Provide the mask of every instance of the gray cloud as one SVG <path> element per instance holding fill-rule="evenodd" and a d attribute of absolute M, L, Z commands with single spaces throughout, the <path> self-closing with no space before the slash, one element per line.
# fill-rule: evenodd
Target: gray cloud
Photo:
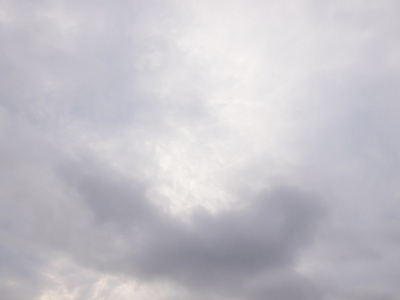
<path fill-rule="evenodd" d="M 49 286 L 45 273 L 51 263 L 44 258 L 60 255 L 71 257 L 83 266 L 103 272 L 130 276 L 142 282 L 164 281 L 174 283 L 192 293 L 237 297 L 258 298 L 260 294 L 282 294 L 282 299 L 286 299 L 287 290 L 305 289 L 305 296 L 317 288 L 310 284 L 301 284 L 303 279 L 293 271 L 293 265 L 302 249 L 311 243 L 321 211 L 319 200 L 314 196 L 292 188 L 282 187 L 255 197 L 251 196 L 238 207 L 212 214 L 204 209 L 194 209 L 189 220 L 185 221 L 172 215 L 148 198 L 145 184 L 128 178 L 96 159 L 89 153 L 73 157 L 52 146 L 50 142 L 31 132 L 25 138 L 26 130 L 14 128 L 14 141 L 2 146 L 3 164 L 8 166 L 8 177 L 1 183 L 4 196 L 2 203 L 2 233 L 6 241 L 14 243 L 1 245 L 1 259 L 8 263 L 3 264 L 3 284 L 1 294 L 7 299 L 28 298 Z M 260 281 L 263 277 L 274 278 L 276 274 L 281 279 L 269 288 L 253 281 Z M 288 270 L 282 274 L 282 268 Z"/>
<path fill-rule="evenodd" d="M 139 299 L 374 299 L 399 299 L 398 221 L 399 111 L 399 3 L 391 0 L 378 2 L 358 1 L 223 1 L 113 1 L 3 1 L 0 5 L 0 296 L 4 299 L 124 299 L 134 297 L 125 290 L 125 280 L 134 291 L 144 288 Z M 66 261 L 65 269 L 59 266 L 59 261 Z"/>
<path fill-rule="evenodd" d="M 21 249 L 17 246 L 10 245 L 10 238 L 7 238 L 8 244 L 2 243 L 0 246 L 0 261 L 1 265 L 0 272 L 0 293 L 2 298 L 7 300 L 20 299 L 29 299 L 29 297 L 35 297 L 39 294 L 41 289 L 44 285 L 43 279 L 36 273 L 40 270 L 42 263 L 36 254 L 30 253 Z"/>
<path fill-rule="evenodd" d="M 316 197 L 291 188 L 279 188 L 270 193 L 265 193 L 247 203 L 245 208 L 213 214 L 203 209 L 195 209 L 189 222 L 180 221 L 150 202 L 141 190 L 135 187 L 135 183 L 123 179 L 117 180 L 118 175 L 97 169 L 93 172 L 88 165 L 80 166 L 73 172 L 65 172 L 69 183 L 81 194 L 83 203 L 91 210 L 93 222 L 97 225 L 92 230 L 110 231 L 113 238 L 88 249 L 82 244 L 74 253 L 82 263 L 88 263 L 103 270 L 111 270 L 117 272 L 131 274 L 144 280 L 171 280 L 201 290 L 223 290 L 236 289 L 250 278 L 259 276 L 267 272 L 278 272 L 283 267 L 290 267 L 295 260 L 299 250 L 311 242 L 316 228 L 316 222 L 322 214 Z M 123 246 L 111 245 L 122 240 Z M 109 250 L 104 251 L 104 242 Z"/>

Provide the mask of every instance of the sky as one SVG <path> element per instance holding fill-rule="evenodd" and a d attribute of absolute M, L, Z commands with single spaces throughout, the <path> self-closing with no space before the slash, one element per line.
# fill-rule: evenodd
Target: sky
<path fill-rule="evenodd" d="M 400 2 L 396 0 L 281 0 L 131 0 L 0 0 L 0 299 L 5 300 L 333 300 L 400 300 L 400 295 L 400 107 Z"/>

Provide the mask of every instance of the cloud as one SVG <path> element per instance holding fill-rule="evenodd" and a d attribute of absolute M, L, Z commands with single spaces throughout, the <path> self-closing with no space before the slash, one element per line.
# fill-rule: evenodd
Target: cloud
<path fill-rule="evenodd" d="M 182 220 L 148 198 L 145 184 L 135 181 L 98 160 L 89 153 L 71 155 L 55 147 L 42 136 L 22 129 L 14 128 L 14 140 L 2 145 L 3 165 L 7 165 L 8 176 L 1 186 L 4 196 L 2 203 L 2 233 L 8 242 L 1 245 L 4 273 L 2 296 L 11 299 L 24 299 L 54 286 L 46 275 L 54 259 L 60 256 L 72 258 L 82 267 L 106 273 L 128 276 L 143 283 L 166 282 L 182 287 L 187 293 L 210 294 L 233 297 L 240 295 L 257 298 L 259 293 L 280 293 L 292 286 L 296 291 L 302 279 L 293 269 L 293 265 L 302 249 L 311 243 L 318 220 L 321 216 L 320 203 L 314 196 L 292 188 L 283 187 L 262 193 L 256 197 L 251 196 L 238 207 L 219 212 L 212 213 L 202 208 L 194 208 L 188 221 Z M 275 278 L 274 273 L 282 279 L 276 284 L 272 284 L 271 290 L 257 283 L 251 291 L 246 291 L 264 276 Z M 308 283 L 305 294 L 312 293 L 313 286 Z M 21 293 L 21 284 L 27 287 Z M 287 270 L 281 275 L 282 268 Z"/>
<path fill-rule="evenodd" d="M 19 1 L 3 1 L 0 5 L 0 189 L 0 295 L 2 299 L 127 299 L 283 299 L 398 299 L 398 252 L 398 132 L 399 6 L 396 1 L 268 1 L 122 1 Z"/>
<path fill-rule="evenodd" d="M 41 263 L 36 253 L 34 254 L 23 250 L 10 244 L 10 237 L 4 236 L 3 234 L 3 238 L 7 238 L 8 244 L 2 243 L 0 247 L 1 250 L 0 255 L 1 260 L 0 279 L 1 282 L 0 287 L 1 295 L 3 299 L 11 300 L 16 299 L 29 299 L 29 297 L 35 297 L 39 295 L 41 289 L 44 285 L 43 279 L 37 273 L 41 267 Z"/>
<path fill-rule="evenodd" d="M 49 147 L 22 139 L 17 143 L 18 147 L 28 149 L 19 153 L 15 151 L 2 151 L 10 156 L 14 156 L 15 165 L 9 168 L 13 173 L 10 179 L 14 185 L 2 185 L 10 200 L 3 212 L 2 220 L 8 226 L 3 228 L 8 241 L 11 237 L 18 243 L 11 256 L 3 244 L 2 259 L 9 262 L 3 267 L 11 270 L 39 291 L 46 281 L 44 274 L 50 263 L 38 253 L 48 253 L 49 257 L 61 255 L 73 258 L 84 267 L 104 272 L 130 276 L 142 282 L 159 280 L 173 283 L 198 293 L 203 290 L 212 293 L 230 295 L 234 289 L 239 296 L 247 287 L 251 279 L 280 273 L 282 268 L 287 268 L 287 275 L 282 275 L 285 289 L 292 285 L 292 277 L 296 277 L 292 267 L 300 250 L 312 241 L 317 222 L 321 215 L 318 200 L 313 196 L 291 188 L 279 188 L 269 193 L 265 192 L 253 200 L 246 201 L 245 206 L 213 214 L 205 209 L 195 209 L 189 222 L 173 216 L 147 198 L 144 187 L 125 177 L 99 162 L 92 159 L 73 160 Z M 30 249 L 31 255 L 21 251 L 19 247 Z M 8 289 L 4 287 L 3 296 L 8 297 Z M 293 288 L 297 288 L 299 278 L 294 281 Z M 263 293 L 270 293 L 265 287 L 260 287 Z M 13 297 L 25 297 L 15 293 Z M 6 282 L 13 280 L 8 275 Z M 50 154 L 43 156 L 46 151 Z"/>
<path fill-rule="evenodd" d="M 93 245 L 93 248 L 82 245 L 73 252 L 81 262 L 101 269 L 133 275 L 136 279 L 149 280 L 161 279 L 174 282 L 200 290 L 219 290 L 218 286 L 225 291 L 240 286 L 250 278 L 259 276 L 264 273 L 279 271 L 283 267 L 290 267 L 295 260 L 299 250 L 311 242 L 317 222 L 321 215 L 320 205 L 315 197 L 291 188 L 279 188 L 270 193 L 264 193 L 254 200 L 248 201 L 245 208 L 212 214 L 203 209 L 195 209 L 188 223 L 172 216 L 146 199 L 143 192 L 136 188 L 134 182 L 117 180 L 118 175 L 97 169 L 93 172 L 88 165 L 79 165 L 74 172 L 67 172 L 68 181 L 82 197 L 83 204 L 88 207 L 92 215 L 94 235 L 105 233 L 112 238 Z M 85 244 L 90 243 L 87 239 Z"/>

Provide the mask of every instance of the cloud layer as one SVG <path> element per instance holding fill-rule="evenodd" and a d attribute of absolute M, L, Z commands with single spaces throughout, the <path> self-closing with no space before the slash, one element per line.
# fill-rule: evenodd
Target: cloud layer
<path fill-rule="evenodd" d="M 0 299 L 62 299 L 183 299 L 327 299 L 399 299 L 399 217 L 398 190 L 400 145 L 398 137 L 400 47 L 398 5 L 396 1 L 229 1 L 45 1 L 13 0 L 0 3 L 0 294 Z"/>

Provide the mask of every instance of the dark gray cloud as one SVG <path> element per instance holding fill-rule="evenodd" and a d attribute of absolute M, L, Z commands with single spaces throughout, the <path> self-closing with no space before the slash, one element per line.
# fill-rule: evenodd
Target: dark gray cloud
<path fill-rule="evenodd" d="M 302 286 L 301 277 L 295 274 L 292 267 L 300 251 L 312 241 L 317 222 L 321 215 L 320 203 L 315 197 L 295 189 L 282 187 L 244 202 L 244 206 L 213 214 L 204 209 L 194 209 L 189 222 L 173 216 L 147 198 L 144 185 L 131 180 L 87 155 L 78 160 L 69 158 L 66 154 L 54 153 L 54 149 L 41 143 L 20 139 L 14 148 L 3 151 L 9 163 L 14 159 L 14 164 L 8 168 L 12 172 L 9 185 L 2 184 L 9 202 L 3 200 L 2 231 L 7 240 L 14 239 L 18 246 L 12 251 L 3 243 L 1 257 L 7 263 L 2 265 L 4 281 L 2 296 L 11 299 L 33 294 L 30 285 L 38 294 L 41 288 L 46 286 L 46 279 L 41 272 L 49 266 L 40 253 L 49 253 L 50 258 L 58 253 L 73 258 L 82 265 L 99 271 L 131 276 L 143 282 L 159 280 L 175 283 L 197 293 L 211 293 L 259 299 L 259 294 L 282 294 L 281 299 L 291 299 L 288 290 L 306 289 L 306 295 L 316 288 L 310 284 Z M 257 283 L 252 291 L 248 291 L 251 281 L 264 276 L 275 278 L 274 273 L 282 279 L 270 289 Z M 18 153 L 21 145 L 28 148 Z M 21 284 L 27 287 L 20 292 Z M 282 268 L 288 269 L 282 276 Z M 30 250 L 22 251 L 20 246 Z"/>
<path fill-rule="evenodd" d="M 246 201 L 244 208 L 213 214 L 203 209 L 195 209 L 190 220 L 186 222 L 173 217 L 147 199 L 142 189 L 138 188 L 134 182 L 121 178 L 110 170 L 95 168 L 91 169 L 89 164 L 79 164 L 62 171 L 69 185 L 77 191 L 82 198 L 82 202 L 91 212 L 93 231 L 109 231 L 112 238 L 100 244 L 96 243 L 93 248 L 82 245 L 72 253 L 82 262 L 98 268 L 132 275 L 141 280 L 164 280 L 176 282 L 200 291 L 209 290 L 213 291 L 234 289 L 240 294 L 239 285 L 244 289 L 249 278 L 258 277 L 265 273 L 278 273 L 284 267 L 290 267 L 296 261 L 298 252 L 312 241 L 318 220 L 321 216 L 321 207 L 316 197 L 294 189 L 282 187 L 269 193 L 265 192 L 254 200 Z M 289 276 L 287 289 L 292 285 Z M 112 245 L 119 240 L 121 245 Z M 288 276 L 295 275 L 289 272 Z"/>
<path fill-rule="evenodd" d="M 148 237 L 149 245 L 144 244 L 144 250 L 139 260 L 139 267 L 142 272 L 156 275 L 163 274 L 170 276 L 175 273 L 177 277 L 184 281 L 197 281 L 208 285 L 220 282 L 241 279 L 244 275 L 249 276 L 277 266 L 290 264 L 297 249 L 311 237 L 315 224 L 315 207 L 307 203 L 309 199 L 298 192 L 282 189 L 264 197 L 243 211 L 221 213 L 214 217 L 205 211 L 195 212 L 192 222 L 186 226 L 164 226 Z"/>

